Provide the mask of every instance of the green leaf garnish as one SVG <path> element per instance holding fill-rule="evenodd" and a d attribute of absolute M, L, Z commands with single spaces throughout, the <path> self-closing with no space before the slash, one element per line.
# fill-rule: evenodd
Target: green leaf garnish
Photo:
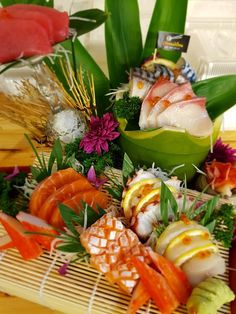
<path fill-rule="evenodd" d="M 178 206 L 176 200 L 174 196 L 166 184 L 162 181 L 161 183 L 161 187 L 160 206 L 160 210 L 162 219 L 164 224 L 167 225 L 168 225 L 169 210 L 169 205 L 170 207 L 176 220 L 179 218 L 178 210 Z"/>
<path fill-rule="evenodd" d="M 129 97 L 129 93 L 127 92 L 126 91 L 123 95 L 123 98 L 120 99 L 116 101 L 113 107 L 114 114 L 119 118 L 124 118 L 127 120 L 138 120 L 139 115 L 141 107 L 142 102 L 140 98 L 138 97 Z"/>
<path fill-rule="evenodd" d="M 205 213 L 203 217 L 199 223 L 205 226 L 209 223 L 213 213 L 219 200 L 219 196 L 214 196 L 213 198 L 204 203 L 201 207 L 203 207 L 205 209 Z"/>
<path fill-rule="evenodd" d="M 97 212 L 90 206 L 83 201 L 81 201 L 83 209 L 78 216 L 78 223 L 82 226 L 86 225 L 86 228 L 90 226 L 94 223 L 106 213 L 102 208 L 97 205 Z"/>
<path fill-rule="evenodd" d="M 1 0 L 0 3 L 3 7 L 15 4 L 31 4 L 45 6 L 50 7 L 54 7 L 54 0 L 13 0 Z"/>
<path fill-rule="evenodd" d="M 77 36 L 79 36 L 91 31 L 96 28 L 98 27 L 105 22 L 108 17 L 108 13 L 98 9 L 88 9 L 90 10 L 85 10 L 77 12 L 71 15 L 70 16 L 70 28 L 72 28 L 76 30 Z"/>
<path fill-rule="evenodd" d="M 125 185 L 129 177 L 130 176 L 132 175 L 135 169 L 133 164 L 131 160 L 127 154 L 125 152 L 124 156 L 122 170 L 123 180 L 123 184 Z"/>

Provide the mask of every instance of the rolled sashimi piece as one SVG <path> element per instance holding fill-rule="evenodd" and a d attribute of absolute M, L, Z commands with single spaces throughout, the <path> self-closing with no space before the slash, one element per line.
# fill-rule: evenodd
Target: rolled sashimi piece
<path fill-rule="evenodd" d="M 182 267 L 182 269 L 185 273 L 186 274 L 189 281 L 192 286 L 196 286 L 197 285 L 204 280 L 209 277 L 213 277 L 217 275 L 221 275 L 225 273 L 225 262 L 224 260 L 219 254 L 207 251 L 198 254 L 186 262 Z"/>
<path fill-rule="evenodd" d="M 195 97 L 196 97 L 189 82 L 184 83 L 184 84 L 177 86 L 160 99 L 152 109 L 149 114 L 147 122 L 149 128 L 156 128 L 156 120 L 158 115 L 168 107 L 174 103 L 182 101 L 191 99 Z"/>
<path fill-rule="evenodd" d="M 177 84 L 171 82 L 167 79 L 160 78 L 152 87 L 145 98 L 142 104 L 141 109 L 139 121 L 139 125 L 141 129 L 145 129 L 148 128 L 147 119 L 150 112 L 155 104 L 165 95 L 170 91 L 176 87 L 177 87 Z"/>
<path fill-rule="evenodd" d="M 179 128 L 184 129 L 190 134 L 194 136 L 201 137 L 208 136 L 212 134 L 213 124 L 209 116 L 205 107 L 205 98 L 193 98 L 193 99 L 185 101 L 175 103 L 170 106 L 157 116 L 156 121 L 156 127 L 170 126 Z"/>

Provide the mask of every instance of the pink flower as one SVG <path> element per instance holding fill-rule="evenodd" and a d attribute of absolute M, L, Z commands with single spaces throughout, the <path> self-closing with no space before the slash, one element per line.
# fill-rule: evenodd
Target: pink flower
<path fill-rule="evenodd" d="M 89 182 L 93 184 L 96 188 L 98 188 L 105 183 L 108 179 L 106 178 L 101 178 L 96 176 L 96 174 L 95 170 L 93 166 L 91 166 L 87 174 L 87 178 Z"/>
<path fill-rule="evenodd" d="M 119 136 L 119 132 L 115 131 L 115 128 L 119 125 L 117 121 L 114 119 L 112 114 L 110 113 L 105 113 L 102 118 L 92 116 L 91 119 L 90 124 L 90 128 L 88 132 L 81 141 L 80 144 L 80 148 L 83 148 L 85 152 L 89 154 L 93 152 L 97 152 L 97 154 L 101 154 L 103 149 L 103 151 L 108 152 L 109 149 L 108 142 L 113 140 L 117 138 Z"/>
<path fill-rule="evenodd" d="M 221 139 L 220 137 L 216 142 L 213 148 L 213 152 L 208 154 L 207 159 L 206 157 L 206 162 L 210 162 L 214 160 L 225 163 L 229 162 L 234 163 L 232 162 L 236 162 L 236 150 L 229 146 L 229 144 L 224 144 Z"/>

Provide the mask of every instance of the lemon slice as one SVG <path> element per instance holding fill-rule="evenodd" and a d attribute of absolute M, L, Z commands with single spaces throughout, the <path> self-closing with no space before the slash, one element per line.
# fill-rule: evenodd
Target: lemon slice
<path fill-rule="evenodd" d="M 170 224 L 164 231 L 157 240 L 155 249 L 159 254 L 163 255 L 166 249 L 170 242 L 174 239 L 180 234 L 187 230 L 194 229 L 201 229 L 205 231 L 207 233 L 208 229 L 198 224 L 197 222 L 193 221 L 184 221 L 180 220 Z"/>
<path fill-rule="evenodd" d="M 206 228 L 206 230 L 198 228 L 195 229 L 190 229 L 185 231 L 181 233 L 170 242 L 167 247 L 164 254 L 166 254 L 168 255 L 169 253 L 174 247 L 182 242 L 184 242 L 184 239 L 189 238 L 187 237 L 202 236 L 203 239 L 207 240 L 211 237 L 209 232 Z"/>
<path fill-rule="evenodd" d="M 218 252 L 218 249 L 216 245 L 212 243 L 206 245 L 200 246 L 190 250 L 187 252 L 179 256 L 174 262 L 175 265 L 180 266 L 197 254 L 204 251 L 210 251 L 216 253 Z"/>
<path fill-rule="evenodd" d="M 135 209 L 135 215 L 136 215 L 141 211 L 143 207 L 147 206 L 148 203 L 154 202 L 159 200 L 160 198 L 160 196 L 161 188 L 157 188 L 148 193 L 146 196 L 142 197 Z"/>
<path fill-rule="evenodd" d="M 159 178 L 154 178 L 150 179 L 144 179 L 138 182 L 131 186 L 131 188 L 127 190 L 124 194 L 124 196 L 121 205 L 124 211 L 124 214 L 126 218 L 130 219 L 132 216 L 132 212 L 133 210 L 139 202 L 141 198 L 147 194 L 154 188 L 158 186 L 160 186 L 161 183 Z"/>

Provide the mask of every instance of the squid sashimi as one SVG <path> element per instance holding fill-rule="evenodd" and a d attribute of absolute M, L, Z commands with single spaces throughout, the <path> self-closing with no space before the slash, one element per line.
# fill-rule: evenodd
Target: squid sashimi
<path fill-rule="evenodd" d="M 19 222 L 20 220 L 20 222 L 24 228 L 26 230 L 30 232 L 42 233 L 46 235 L 38 234 L 32 234 L 32 236 L 36 242 L 40 244 L 44 248 L 48 250 L 52 249 L 51 248 L 51 244 L 54 239 L 54 237 L 58 235 L 58 233 L 51 225 L 47 224 L 44 220 L 30 214 L 23 212 L 19 212 L 16 217 Z"/>
<path fill-rule="evenodd" d="M 34 21 L 30 20 L 23 20 L 14 18 L 3 10 L 0 13 L 0 63 L 6 63 L 17 59 L 23 57 L 28 57 L 36 55 L 44 55 L 48 54 L 52 52 L 50 41 L 48 37 L 47 30 L 38 23 Z"/>
<path fill-rule="evenodd" d="M 41 182 L 32 194 L 29 204 L 29 209 L 32 214 L 36 215 L 36 214 L 48 197 L 58 189 L 66 184 L 67 184 L 80 179 L 84 177 L 83 176 L 75 171 L 75 170 L 71 168 L 67 168 L 56 172 Z"/>
<path fill-rule="evenodd" d="M 37 23 L 44 28 L 47 33 L 50 43 L 54 43 L 53 32 L 53 27 L 51 19 L 45 14 L 40 12 L 32 11 L 27 11 L 23 8 L 18 8 L 18 6 L 12 5 L 14 6 L 9 6 L 2 9 L 0 9 L 0 13 L 2 10 L 2 14 L 5 10 L 5 14 L 9 14 L 12 18 L 24 20 L 32 20 Z"/>
<path fill-rule="evenodd" d="M 170 106 L 157 116 L 156 121 L 156 127 L 160 127 L 169 126 L 184 129 L 191 135 L 201 137 L 208 136 L 212 134 L 213 124 L 209 116 L 205 107 L 205 98 L 193 98 L 193 99 L 175 103 Z"/>
<path fill-rule="evenodd" d="M 22 257 L 26 260 L 28 260 L 36 258 L 40 256 L 43 252 L 41 247 L 40 246 L 34 239 L 31 235 L 27 234 L 26 235 L 26 231 L 18 220 L 2 212 L 0 212 L 0 221 L 10 237 L 15 246 L 18 250 Z"/>
<path fill-rule="evenodd" d="M 58 203 L 61 203 L 66 200 L 71 198 L 75 195 L 80 192 L 83 192 L 87 190 L 92 189 L 94 190 L 94 188 L 85 177 L 82 177 L 77 180 L 70 183 L 66 184 L 59 188 L 53 193 L 48 197 L 39 209 L 37 213 L 38 216 L 47 221 L 51 217 L 53 210 L 57 207 Z"/>
<path fill-rule="evenodd" d="M 199 253 L 195 256 L 186 262 L 182 267 L 182 269 L 185 273 L 188 279 L 192 286 L 196 286 L 197 285 L 204 280 L 209 277 L 213 277 L 217 275 L 221 275 L 225 273 L 226 268 L 224 259 L 218 254 L 213 252 L 208 251 L 204 251 Z"/>
<path fill-rule="evenodd" d="M 148 128 L 155 128 L 156 126 L 156 122 L 157 116 L 172 104 L 178 102 L 191 99 L 195 97 L 196 97 L 189 82 L 187 82 L 183 84 L 176 87 L 169 92 L 157 102 L 155 106 L 154 106 L 149 114 L 147 122 L 148 126 Z"/>
<path fill-rule="evenodd" d="M 168 79 L 160 78 L 152 87 L 145 98 L 142 104 L 141 109 L 139 121 L 139 125 L 141 129 L 145 129 L 148 127 L 147 124 L 147 119 L 150 112 L 157 102 L 164 96 L 173 89 L 179 85 L 169 81 Z"/>
<path fill-rule="evenodd" d="M 45 15 L 51 20 L 53 28 L 53 42 L 56 43 L 64 40 L 68 37 L 69 33 L 69 17 L 67 12 L 61 12 L 57 10 L 56 9 L 38 5 L 30 4 L 13 4 L 15 5 L 7 6 L 8 10 L 16 12 L 16 11 L 20 11 L 23 15 L 25 11 L 26 12 L 39 12 Z"/>
<path fill-rule="evenodd" d="M 82 201 L 89 205 L 90 206 L 96 211 L 97 211 L 97 206 L 102 207 L 100 208 L 106 209 L 107 207 L 108 202 L 108 198 L 106 194 L 103 192 L 98 190 L 94 189 L 85 190 L 76 194 L 71 198 L 66 199 L 63 203 L 64 204 L 71 208 L 76 212 L 80 212 L 82 208 Z M 59 210 L 57 206 L 56 206 L 51 213 L 51 215 L 49 219 L 49 223 L 54 226 L 58 228 L 62 228 L 64 225 L 64 223 Z"/>

